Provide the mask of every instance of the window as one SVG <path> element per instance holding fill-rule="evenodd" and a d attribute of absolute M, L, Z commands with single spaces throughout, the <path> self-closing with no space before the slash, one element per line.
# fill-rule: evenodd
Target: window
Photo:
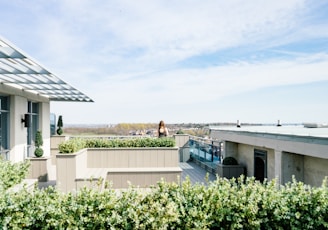
<path fill-rule="evenodd" d="M 30 127 L 27 128 L 27 155 L 28 157 L 32 157 L 33 156 L 35 145 L 34 147 L 36 133 L 39 127 L 39 103 L 31 102 L 29 100 L 28 105 L 28 113 L 30 116 Z"/>
<path fill-rule="evenodd" d="M 9 98 L 5 96 L 0 96 L 0 153 L 1 157 L 4 157 L 4 159 L 9 160 L 9 154 L 8 156 L 9 150 Z"/>
<path fill-rule="evenodd" d="M 56 115 L 53 113 L 51 113 L 50 116 L 50 131 L 51 135 L 55 135 L 56 133 Z"/>

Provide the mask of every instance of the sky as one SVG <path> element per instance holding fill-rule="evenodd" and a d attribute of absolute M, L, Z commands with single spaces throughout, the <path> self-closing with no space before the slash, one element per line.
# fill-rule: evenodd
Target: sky
<path fill-rule="evenodd" d="M 0 0 L 0 35 L 20 49 L 60 78 L 90 97 L 95 102 L 50 102 L 51 112 L 63 116 L 64 124 L 158 123 L 161 119 L 168 123 L 200 123 L 223 122 L 260 123 L 298 123 L 309 122 L 328 123 L 328 0 L 309 1 L 303 0 L 228 0 L 204 0 L 200 1 L 190 0 L 57 0 Z"/>

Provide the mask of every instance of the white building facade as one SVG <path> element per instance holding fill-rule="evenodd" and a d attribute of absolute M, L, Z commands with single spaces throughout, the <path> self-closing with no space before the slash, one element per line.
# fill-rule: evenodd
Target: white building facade
<path fill-rule="evenodd" d="M 271 180 L 277 178 L 281 184 L 291 181 L 294 176 L 299 181 L 314 186 L 320 186 L 325 177 L 328 176 L 328 128 L 309 128 L 302 126 L 242 126 L 240 127 L 216 127 L 211 128 L 211 138 L 219 140 L 224 143 L 223 153 L 224 157 L 231 156 L 235 157 L 240 165 L 246 166 L 247 176 L 254 177 L 261 181 L 265 179 Z"/>
<path fill-rule="evenodd" d="M 14 162 L 18 162 L 30 157 L 34 156 L 34 148 L 35 135 L 38 130 L 42 131 L 44 156 L 46 157 L 50 156 L 50 101 L 68 101 L 93 102 L 90 98 L 66 83 L 25 54 L 9 42 L 0 37 L 0 153 L 1 157 Z"/>

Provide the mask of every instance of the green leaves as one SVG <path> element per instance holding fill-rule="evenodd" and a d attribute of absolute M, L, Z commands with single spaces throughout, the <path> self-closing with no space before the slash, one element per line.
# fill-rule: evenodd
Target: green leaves
<path fill-rule="evenodd" d="M 17 163 L 13 163 L 9 161 L 7 161 L 3 160 L 0 156 L 0 192 L 2 189 L 6 190 L 14 185 L 18 184 L 25 178 L 28 173 L 29 168 L 30 164 L 29 161 L 26 161 Z"/>
<path fill-rule="evenodd" d="M 32 193 L 23 189 L 16 193 L 5 190 L 13 181 L 18 182 L 16 175 L 23 176 L 27 166 L 27 162 L 13 165 L 9 162 L 0 161 L 0 178 L 9 177 L 5 181 L 1 180 L 0 193 L 0 229 L 328 229 L 328 191 L 326 179 L 321 187 L 311 187 L 295 180 L 282 186 L 274 180 L 261 183 L 253 178 L 246 178 L 242 176 L 237 179 L 228 180 L 220 177 L 216 180 L 205 184 L 193 184 L 187 179 L 183 182 L 178 184 L 159 181 L 157 185 L 146 190 L 132 187 L 126 190 L 114 190 L 109 187 L 100 193 L 97 189 L 82 189 L 77 192 L 64 194 L 51 187 L 43 190 L 35 189 Z"/>
<path fill-rule="evenodd" d="M 35 146 L 37 147 L 41 147 L 43 144 L 43 140 L 42 133 L 39 129 L 36 133 L 35 142 Z"/>
<path fill-rule="evenodd" d="M 79 138 L 75 138 L 67 141 L 62 142 L 58 147 L 61 154 L 62 153 L 73 153 L 78 151 L 84 148 L 85 148 L 86 144 L 86 140 L 84 139 Z"/>
<path fill-rule="evenodd" d="M 90 139 L 74 138 L 64 142 L 59 145 L 59 149 L 60 153 L 73 153 L 78 151 L 84 148 L 129 148 L 152 147 L 175 147 L 175 140 L 172 138 L 166 137 L 168 138 L 143 138 L 121 139 L 106 139 L 94 138 Z"/>

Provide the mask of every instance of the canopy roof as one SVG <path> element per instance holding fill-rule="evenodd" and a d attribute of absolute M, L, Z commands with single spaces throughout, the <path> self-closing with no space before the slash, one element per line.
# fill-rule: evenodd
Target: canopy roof
<path fill-rule="evenodd" d="M 0 83 L 7 85 L 49 98 L 50 101 L 66 101 L 89 102 L 93 102 L 93 100 L 81 92 L 62 80 L 45 68 L 20 51 L 7 41 L 0 37 Z"/>

